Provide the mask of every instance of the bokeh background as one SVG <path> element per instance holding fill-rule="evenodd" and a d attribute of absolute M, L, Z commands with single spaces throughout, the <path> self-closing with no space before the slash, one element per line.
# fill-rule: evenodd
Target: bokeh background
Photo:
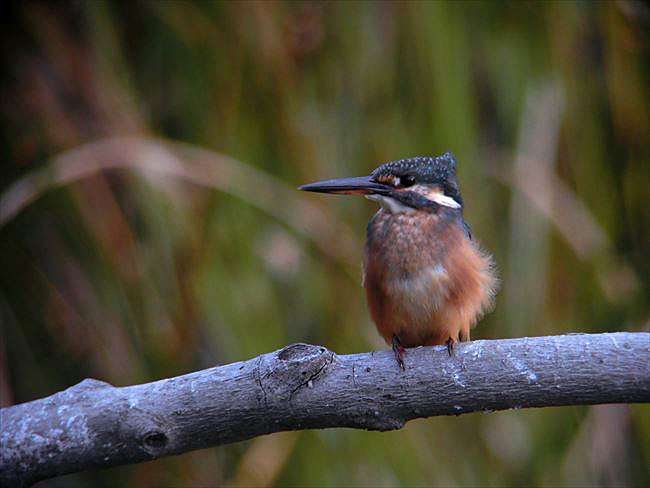
<path fill-rule="evenodd" d="M 367 174 L 382 161 L 452 151 L 457 158 L 468 223 L 484 247 L 494 254 L 503 281 L 496 308 L 474 331 L 473 338 L 499 338 L 585 332 L 648 330 L 650 302 L 650 185 L 648 43 L 650 12 L 646 3 L 626 0 L 606 2 L 201 2 L 142 1 L 9 2 L 2 33 L 1 106 L 3 163 L 0 193 L 0 393 L 3 406 L 47 396 L 90 376 L 119 386 L 140 383 L 253 357 L 297 341 L 321 344 L 341 354 L 385 348 L 371 322 L 360 283 L 360 262 L 366 222 L 375 210 L 372 203 L 359 198 L 301 194 L 296 186 L 319 179 Z M 343 429 L 284 433 L 142 464 L 76 474 L 45 482 L 40 486 L 586 486 L 644 486 L 650 478 L 650 410 L 646 404 L 525 410 L 413 421 L 399 432 L 379 433 Z"/>

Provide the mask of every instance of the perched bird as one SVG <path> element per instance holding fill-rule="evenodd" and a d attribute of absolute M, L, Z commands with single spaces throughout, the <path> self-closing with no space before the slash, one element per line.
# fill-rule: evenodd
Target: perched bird
<path fill-rule="evenodd" d="M 381 207 L 368 223 L 363 266 L 363 283 L 370 312 L 380 334 L 393 349 L 400 367 L 404 369 L 404 347 L 445 344 L 451 356 L 455 342 L 470 340 L 470 328 L 492 307 L 498 282 L 491 256 L 482 250 L 473 239 L 463 216 L 463 203 L 456 180 L 456 161 L 450 152 L 437 157 L 417 157 L 388 162 L 375 169 L 370 176 L 329 180 L 302 185 L 300 190 L 337 194 L 358 194 L 380 203 Z"/>

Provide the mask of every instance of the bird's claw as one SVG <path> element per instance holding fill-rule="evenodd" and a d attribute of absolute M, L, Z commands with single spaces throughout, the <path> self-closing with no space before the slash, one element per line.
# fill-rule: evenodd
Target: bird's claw
<path fill-rule="evenodd" d="M 404 361 L 405 349 L 402 345 L 397 336 L 393 333 L 392 342 L 392 349 L 395 355 L 395 357 L 401 369 L 405 372 L 405 365 Z"/>
<path fill-rule="evenodd" d="M 448 353 L 450 357 L 453 356 L 454 352 L 454 346 L 456 341 L 454 341 L 451 337 L 447 339 L 446 344 Z"/>

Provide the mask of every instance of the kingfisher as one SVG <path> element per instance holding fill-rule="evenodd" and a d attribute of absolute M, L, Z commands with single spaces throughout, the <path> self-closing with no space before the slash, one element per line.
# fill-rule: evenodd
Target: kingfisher
<path fill-rule="evenodd" d="M 456 179 L 456 161 L 451 152 L 436 157 L 416 157 L 386 162 L 375 169 L 370 176 L 335 179 L 306 184 L 299 190 L 334 194 L 361 195 L 380 204 L 380 208 L 369 221 L 364 252 L 362 282 L 371 315 L 379 333 L 392 348 L 399 366 L 404 370 L 405 348 L 445 344 L 451 357 L 455 343 L 470 340 L 470 330 L 483 315 L 492 309 L 498 284 L 493 258 L 473 238 L 463 216 L 463 202 Z"/>

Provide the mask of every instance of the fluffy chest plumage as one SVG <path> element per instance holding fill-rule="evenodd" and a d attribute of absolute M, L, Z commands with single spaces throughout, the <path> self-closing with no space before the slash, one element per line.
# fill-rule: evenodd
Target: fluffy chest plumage
<path fill-rule="evenodd" d="M 381 302 L 383 310 L 390 303 L 394 313 L 399 310 L 400 317 L 409 319 L 415 327 L 426 326 L 431 316 L 440 306 L 446 297 L 450 279 L 446 261 L 450 247 L 454 244 L 449 240 L 457 234 L 451 231 L 455 224 L 452 219 L 436 214 L 421 212 L 399 213 L 394 214 L 382 209 L 373 218 L 369 223 L 365 250 L 364 269 L 364 285 L 372 296 L 373 302 Z"/>
<path fill-rule="evenodd" d="M 391 213 L 382 208 L 371 220 L 368 227 L 364 263 L 364 285 L 371 313 L 380 333 L 388 342 L 395 333 L 406 347 L 443 342 L 449 337 L 457 340 L 463 336 L 469 337 L 469 327 L 484 310 L 489 307 L 495 283 L 490 261 L 466 235 L 460 215 L 452 211 L 432 213 L 427 212 Z"/>
<path fill-rule="evenodd" d="M 379 278 L 383 284 L 393 283 L 397 288 L 404 287 L 417 289 L 428 288 L 433 284 L 445 282 L 448 278 L 445 262 L 455 239 L 459 237 L 460 223 L 450 216 L 438 213 L 419 212 L 401 213 L 391 213 L 383 209 L 375 214 L 368 225 L 365 249 L 364 269 L 366 274 L 371 273 L 373 278 Z"/>

